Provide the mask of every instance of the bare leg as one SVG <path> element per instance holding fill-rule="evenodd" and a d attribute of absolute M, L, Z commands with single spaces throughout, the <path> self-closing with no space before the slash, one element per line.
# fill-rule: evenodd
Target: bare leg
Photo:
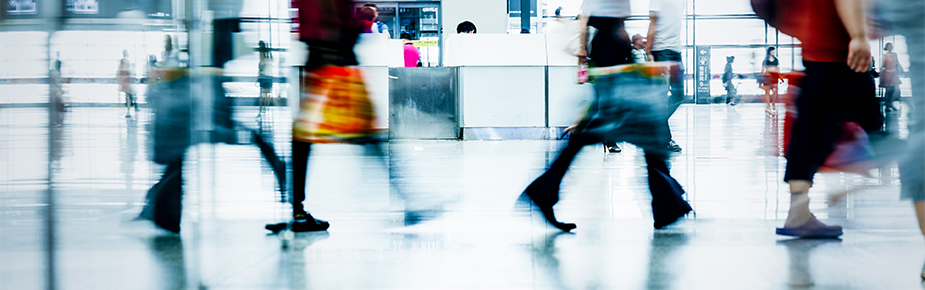
<path fill-rule="evenodd" d="M 835 238 L 843 234 L 841 226 L 829 226 L 822 223 L 809 211 L 809 202 L 808 191 L 812 184 L 807 180 L 788 180 L 791 191 L 791 206 L 789 210 L 787 219 L 783 228 L 777 228 L 777 234 L 781 235 L 798 237 L 803 238 Z"/>
<path fill-rule="evenodd" d="M 913 201 L 913 205 L 915 210 L 918 221 L 919 227 L 924 237 L 925 235 L 925 200 L 921 200 L 923 201 Z"/>
<path fill-rule="evenodd" d="M 771 95 L 770 100 L 770 104 L 772 111 L 776 111 L 776 103 L 778 99 L 779 95 L 778 92 L 778 88 L 775 86 L 771 88 L 772 93 L 769 95 Z"/>
<path fill-rule="evenodd" d="M 764 86 L 763 88 L 765 92 L 764 99 L 764 100 L 766 104 L 766 112 L 770 114 L 771 107 L 770 94 L 770 87 L 768 86 Z"/>
<path fill-rule="evenodd" d="M 790 180 L 788 183 L 790 187 L 791 197 L 791 206 L 784 227 L 796 227 L 804 224 L 814 217 L 808 208 L 809 202 L 808 191 L 812 185 L 809 181 L 803 180 Z"/>

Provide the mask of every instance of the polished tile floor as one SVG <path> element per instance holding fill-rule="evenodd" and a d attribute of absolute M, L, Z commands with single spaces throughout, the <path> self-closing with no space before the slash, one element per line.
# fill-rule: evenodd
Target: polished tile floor
<path fill-rule="evenodd" d="M 683 105 L 671 120 L 674 138 L 684 151 L 672 157 L 672 173 L 687 191 L 687 197 L 696 212 L 665 230 L 653 230 L 642 153 L 628 144 L 619 154 L 605 154 L 601 146 L 589 146 L 580 154 L 564 182 L 562 200 L 556 208 L 561 220 L 578 223 L 574 233 L 561 233 L 547 226 L 539 215 L 515 204 L 521 190 L 550 163 L 562 141 L 515 140 L 499 141 L 394 141 L 388 145 L 393 171 L 403 176 L 393 181 L 416 202 L 442 205 L 447 211 L 434 221 L 405 226 L 402 216 L 405 203 L 389 186 L 389 173 L 380 160 L 351 145 L 316 145 L 310 164 L 307 210 L 333 224 L 328 232 L 295 234 L 291 242 L 263 230 L 263 224 L 284 220 L 290 209 L 280 201 L 273 175 L 254 145 L 201 145 L 189 149 L 185 169 L 184 221 L 181 235 L 168 235 L 147 223 L 134 221 L 146 190 L 156 181 L 164 167 L 149 162 L 149 113 L 146 109 L 128 120 L 120 108 L 73 108 L 64 126 L 48 129 L 46 110 L 33 108 L 0 109 L 0 289 L 44 289 L 46 280 L 44 243 L 45 199 L 49 177 L 55 197 L 54 279 L 57 289 L 922 289 L 919 273 L 925 258 L 925 241 L 919 232 L 910 203 L 899 199 L 896 167 L 877 170 L 872 177 L 835 173 L 818 175 L 810 206 L 823 221 L 845 226 L 844 237 L 833 240 L 796 240 L 774 235 L 787 213 L 789 196 L 782 178 L 785 161 L 780 155 L 783 116 L 768 117 L 759 103 L 733 107 L 722 105 Z M 284 146 L 286 111 L 274 111 L 277 143 Z M 831 205 L 825 199 L 833 193 L 857 186 L 871 186 Z M 253 125 L 253 111 L 245 110 L 237 114 L 247 125 Z M 905 127 L 902 117 L 893 127 Z"/>

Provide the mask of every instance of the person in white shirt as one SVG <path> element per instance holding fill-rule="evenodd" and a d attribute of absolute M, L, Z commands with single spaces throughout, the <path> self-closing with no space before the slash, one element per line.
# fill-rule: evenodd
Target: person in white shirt
<path fill-rule="evenodd" d="M 650 0 L 650 22 L 647 35 L 647 45 L 646 50 L 650 60 L 658 61 L 669 61 L 681 64 L 681 52 L 684 47 L 680 39 L 682 24 L 685 19 L 687 0 Z M 684 98 L 683 79 L 683 66 L 682 69 L 672 74 L 670 83 L 669 116 L 674 113 Z M 670 151 L 681 152 L 681 147 L 671 138 L 668 145 Z"/>

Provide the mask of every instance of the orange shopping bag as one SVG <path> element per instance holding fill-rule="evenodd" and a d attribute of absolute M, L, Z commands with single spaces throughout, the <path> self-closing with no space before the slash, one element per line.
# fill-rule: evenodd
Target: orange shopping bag
<path fill-rule="evenodd" d="M 306 73 L 303 80 L 299 113 L 293 125 L 293 139 L 315 143 L 348 143 L 374 134 L 373 126 L 375 121 L 374 109 L 367 92 L 359 70 L 353 67 L 326 66 Z"/>

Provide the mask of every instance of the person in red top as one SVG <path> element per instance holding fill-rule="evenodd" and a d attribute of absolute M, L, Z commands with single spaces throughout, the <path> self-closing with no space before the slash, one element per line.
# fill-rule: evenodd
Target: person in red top
<path fill-rule="evenodd" d="M 776 231 L 779 235 L 803 237 L 836 237 L 842 235 L 842 227 L 822 224 L 809 210 L 808 190 L 812 186 L 813 176 L 832 152 L 835 144 L 842 133 L 842 125 L 847 122 L 858 123 L 866 132 L 875 132 L 882 126 L 882 120 L 872 81 L 867 74 L 871 61 L 868 30 L 863 0 L 752 0 L 752 6 L 757 14 L 782 32 L 797 38 L 802 42 L 802 55 L 806 74 L 801 83 L 801 90 L 795 102 L 797 115 L 792 128 L 788 149 L 786 153 L 787 162 L 784 180 L 789 184 L 791 195 L 791 205 L 784 226 Z"/>

